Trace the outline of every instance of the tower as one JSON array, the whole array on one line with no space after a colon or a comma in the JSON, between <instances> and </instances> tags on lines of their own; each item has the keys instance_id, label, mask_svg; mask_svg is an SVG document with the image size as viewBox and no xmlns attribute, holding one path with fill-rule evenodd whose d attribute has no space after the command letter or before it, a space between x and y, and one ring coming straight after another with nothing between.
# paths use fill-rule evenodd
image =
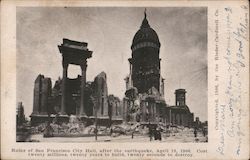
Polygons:
<instances>
[{"instance_id":1,"label":"tower","mask_svg":"<svg viewBox=\"0 0 250 160\"><path fill-rule=\"evenodd\" d=\"M62 92L61 109L61 113L62 115L66 115L66 108L71 106L67 106L66 100L67 98L67 80L68 82L67 74L68 66L69 64L78 65L81 67L82 75L81 74L80 95L80 107L79 111L78 116L82 117L86 116L84 103L84 94L86 82L87 59L91 57L92 55L92 51L89 51L87 47L88 44L84 42L80 42L74 41L67 39L63 39L63 43L59 47L58 45L59 50L62 55L63 76L62 81Z\"/></svg>"},{"instance_id":2,"label":"tower","mask_svg":"<svg viewBox=\"0 0 250 160\"><path fill-rule=\"evenodd\" d=\"M94 113L94 115L100 117L108 119L108 92L107 81L107 77L105 72L102 72L96 76L93 83L93 93L96 99L96 104L94 110L95 108L96 113Z\"/></svg>"},{"instance_id":3,"label":"tower","mask_svg":"<svg viewBox=\"0 0 250 160\"><path fill-rule=\"evenodd\" d=\"M52 86L51 79L43 75L39 74L36 79L34 84L34 88L33 105L33 111L31 115L30 114L31 120L31 125L34 125L41 122L44 122L49 112L50 114L50 99L52 90Z\"/></svg>"},{"instance_id":4,"label":"tower","mask_svg":"<svg viewBox=\"0 0 250 160\"><path fill-rule=\"evenodd\" d=\"M41 115L47 115L49 106L49 98L51 95L52 90L51 87L51 79L47 77L44 77L44 75L39 74L36 79L35 81L34 88L34 94L33 105L33 109L32 116Z\"/></svg>"},{"instance_id":5,"label":"tower","mask_svg":"<svg viewBox=\"0 0 250 160\"><path fill-rule=\"evenodd\" d=\"M24 122L25 122L24 108L22 102L18 102L17 110L16 117L16 125L22 125L23 123Z\"/></svg>"},{"instance_id":6,"label":"tower","mask_svg":"<svg viewBox=\"0 0 250 160\"><path fill-rule=\"evenodd\" d=\"M186 104L185 100L185 96L186 92L185 89L178 89L175 91L176 101L176 106L185 106Z\"/></svg>"},{"instance_id":7,"label":"tower","mask_svg":"<svg viewBox=\"0 0 250 160\"><path fill-rule=\"evenodd\" d=\"M147 19L146 9L144 13L144 18L143 20L140 28L136 33L133 39L132 45L131 46L132 54L132 58L129 58L130 68L130 72L132 72L131 77L133 86L137 88L138 89L138 93L143 93L147 92L150 88L155 87L159 92L160 90L160 61L161 59L159 58L160 44L158 36L156 32L150 26Z\"/></svg>"}]
</instances>

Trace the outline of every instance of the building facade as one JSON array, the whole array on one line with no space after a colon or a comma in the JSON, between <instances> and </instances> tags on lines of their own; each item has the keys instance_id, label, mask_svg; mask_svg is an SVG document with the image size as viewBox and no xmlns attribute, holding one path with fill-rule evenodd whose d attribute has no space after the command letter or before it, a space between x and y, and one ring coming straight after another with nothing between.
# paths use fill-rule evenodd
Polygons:
<instances>
[{"instance_id":1,"label":"building facade","mask_svg":"<svg viewBox=\"0 0 250 160\"><path fill-rule=\"evenodd\" d=\"M155 31L149 24L147 17L146 10L144 13L144 18L141 25L139 29L135 34L131 46L132 56L129 60L130 70L129 76L125 78L126 86L126 91L124 101L124 110L126 111L126 115L124 116L128 122L147 122L156 123L165 121L164 112L160 112L166 108L166 104L164 98L164 80L161 75L160 56L160 46L161 46L158 35Z\"/></svg>"},{"instance_id":2,"label":"building facade","mask_svg":"<svg viewBox=\"0 0 250 160\"><path fill-rule=\"evenodd\" d=\"M166 112L166 123L173 126L179 126L192 127L194 124L194 114L190 112L189 108L186 104L186 90L184 89L177 89L175 92L175 106L171 106L167 107Z\"/></svg>"},{"instance_id":3,"label":"building facade","mask_svg":"<svg viewBox=\"0 0 250 160\"><path fill-rule=\"evenodd\" d=\"M143 93L147 92L150 88L155 87L159 92L160 88L160 57L159 59L160 45L161 45L157 34L154 30L155 29L151 28L148 22L146 12L145 13L144 18L141 25L139 30L136 33L133 39L132 45L131 46L132 54L132 58L129 59L130 67L130 72L132 72L131 77L133 86L137 88L138 92L139 93Z\"/></svg>"},{"instance_id":4,"label":"building facade","mask_svg":"<svg viewBox=\"0 0 250 160\"><path fill-rule=\"evenodd\" d=\"M156 124L162 123L162 124L170 126L175 126L179 125L186 126L192 126L193 122L193 115L190 111L188 106L185 103L185 95L186 91L183 89L179 89L175 91L176 98L176 102L175 106L170 106L166 104L164 96L165 84L164 79L161 75L161 67L160 50L161 44L158 36L156 32L149 24L147 17L146 10L144 13L144 18L141 25L139 29L136 33L133 39L131 47L132 53L132 58L129 58L130 71L129 75L124 79L126 84L126 88L125 97L123 100L123 117L126 122L134 123L136 122Z\"/></svg>"}]
</instances>

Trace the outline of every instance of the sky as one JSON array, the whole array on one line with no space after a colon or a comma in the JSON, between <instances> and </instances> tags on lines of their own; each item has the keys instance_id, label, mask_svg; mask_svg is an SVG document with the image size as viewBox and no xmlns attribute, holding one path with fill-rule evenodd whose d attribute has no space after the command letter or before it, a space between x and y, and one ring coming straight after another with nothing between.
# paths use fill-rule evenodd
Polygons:
<instances>
[{"instance_id":1,"label":"sky","mask_svg":"<svg viewBox=\"0 0 250 160\"><path fill-rule=\"evenodd\" d=\"M107 75L108 93L117 96L121 99L124 97L125 89L125 83L124 79L129 73L129 64L128 60L131 56L132 51L130 49L134 35L139 29L144 17L144 7L78 7L17 7L17 25L16 29L17 37L17 102L23 102L26 117L32 113L33 103L33 96L34 82L38 74L42 74L46 77L51 77L53 86L59 76L62 77L62 58L58 48L64 38L88 43L88 48L93 51L92 58L88 59L87 76L87 81L93 81L95 76L104 71ZM185 8L171 7L147 7L147 18L151 27L157 32L161 45L160 51L161 65L161 74L165 79L165 99L168 105L175 105L175 98L174 91L179 88L186 88L186 103L195 117L199 117L201 121L207 120L208 109L207 106L207 8L203 7L189 7ZM70 65L68 71L69 78L75 78L81 71L79 66Z\"/></svg>"}]
</instances>

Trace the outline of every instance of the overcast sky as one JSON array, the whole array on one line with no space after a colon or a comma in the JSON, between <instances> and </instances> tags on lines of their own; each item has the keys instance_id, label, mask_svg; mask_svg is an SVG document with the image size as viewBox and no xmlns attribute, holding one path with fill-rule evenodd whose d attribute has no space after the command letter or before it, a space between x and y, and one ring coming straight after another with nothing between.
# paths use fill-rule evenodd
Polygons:
<instances>
[{"instance_id":1,"label":"overcast sky","mask_svg":"<svg viewBox=\"0 0 250 160\"><path fill-rule=\"evenodd\" d=\"M53 85L60 75L62 78L62 58L57 46L61 44L63 38L66 38L78 41L83 41L88 43L88 48L93 51L92 58L88 60L87 77L87 81L93 81L95 76L103 71L107 73L108 92L117 96L121 99L124 97L125 89L125 83L124 79L129 72L129 65L128 60L131 56L131 46L133 37L139 28L144 17L144 8L111 8L103 7L95 8L91 7L85 8L79 8L25 7L17 7L17 101L22 101L24 105L26 117L32 113L33 103L33 94L34 82L38 74L42 74L48 77L52 78ZM147 17L150 25L157 33L161 43L160 53L161 63L161 71L162 75L165 79L165 96L166 102L170 105L175 105L175 99L174 90L180 88L185 88L187 92L186 102L194 116L199 116L202 121L207 120L207 16L207 8L164 8L166 7L157 8L147 7ZM71 65L70 64L68 72L70 78L76 77L81 74L80 67Z\"/></svg>"}]
</instances>

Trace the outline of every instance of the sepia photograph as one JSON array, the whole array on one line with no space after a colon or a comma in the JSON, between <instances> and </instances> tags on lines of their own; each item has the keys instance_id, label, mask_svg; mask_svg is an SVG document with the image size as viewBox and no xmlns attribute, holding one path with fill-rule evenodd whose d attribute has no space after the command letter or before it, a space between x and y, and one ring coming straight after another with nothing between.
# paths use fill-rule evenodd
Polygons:
<instances>
[{"instance_id":1,"label":"sepia photograph","mask_svg":"<svg viewBox=\"0 0 250 160\"><path fill-rule=\"evenodd\" d=\"M16 142L74 142L78 143L91 142L131 142L204 143L208 142L208 116L207 91L208 83L207 50L207 7L16 7L16 14L16 108Z\"/></svg>"},{"instance_id":2,"label":"sepia photograph","mask_svg":"<svg viewBox=\"0 0 250 160\"><path fill-rule=\"evenodd\" d=\"M249 22L249 0L215 1L184 0L178 1L166 0L146 1L140 0L136 1L60 0L2 0L0 4L1 10L1 53L0 64L1 72L0 79L1 95L0 99L1 123L1 150L0 159L27 160L47 159L71 160L101 160L105 159L118 160L152 159L191 160L195 159L204 160L219 160L223 159L248 160L249 156Z\"/></svg>"}]
</instances>

